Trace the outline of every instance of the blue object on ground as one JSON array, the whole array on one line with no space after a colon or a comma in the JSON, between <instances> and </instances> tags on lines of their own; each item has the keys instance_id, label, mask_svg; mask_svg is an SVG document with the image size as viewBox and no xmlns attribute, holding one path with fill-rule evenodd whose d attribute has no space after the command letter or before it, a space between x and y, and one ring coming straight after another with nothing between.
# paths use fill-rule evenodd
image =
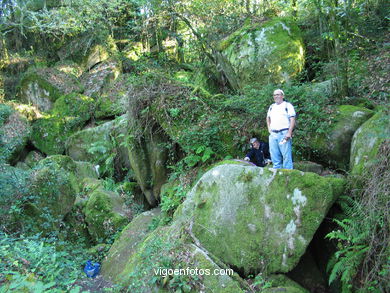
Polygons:
<instances>
[{"instance_id":1,"label":"blue object on ground","mask_svg":"<svg viewBox=\"0 0 390 293\"><path fill-rule=\"evenodd\" d=\"M92 278L93 278L99 274L100 270L100 264L98 263L92 263L92 261L90 260L88 260L84 268L84 272L86 273L87 277Z\"/></svg>"}]
</instances>

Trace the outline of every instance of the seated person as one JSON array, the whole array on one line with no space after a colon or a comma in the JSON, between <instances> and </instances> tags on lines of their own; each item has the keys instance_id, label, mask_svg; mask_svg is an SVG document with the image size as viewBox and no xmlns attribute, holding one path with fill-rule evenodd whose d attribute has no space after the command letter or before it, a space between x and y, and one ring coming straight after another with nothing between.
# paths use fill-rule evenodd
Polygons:
<instances>
[{"instance_id":1,"label":"seated person","mask_svg":"<svg viewBox=\"0 0 390 293\"><path fill-rule=\"evenodd\" d=\"M270 157L268 144L264 142L260 142L257 138L253 138L250 140L251 146L251 148L244 159L244 160L249 161L255 164L256 166L263 167L269 163L270 161Z\"/></svg>"}]
</instances>

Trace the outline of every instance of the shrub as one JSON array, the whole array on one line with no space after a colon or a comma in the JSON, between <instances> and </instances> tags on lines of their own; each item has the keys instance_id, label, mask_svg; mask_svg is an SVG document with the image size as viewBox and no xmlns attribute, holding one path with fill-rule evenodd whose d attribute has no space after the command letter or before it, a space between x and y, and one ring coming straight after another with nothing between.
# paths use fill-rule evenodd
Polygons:
<instances>
[{"instance_id":1,"label":"shrub","mask_svg":"<svg viewBox=\"0 0 390 293\"><path fill-rule=\"evenodd\" d=\"M377 159L377 163L363 175L364 180L363 189L353 190L353 197L344 197L339 201L344 213L344 218L340 220L334 219L340 228L333 231L327 235L327 237L338 241L338 249L333 258L328 265L330 271L329 284L340 278L342 285L342 292L386 292L390 279L390 252L388 246L390 242L390 230L389 203L388 196L390 177L390 159L388 156L390 149L389 141L385 141L381 146Z\"/></svg>"}]
</instances>

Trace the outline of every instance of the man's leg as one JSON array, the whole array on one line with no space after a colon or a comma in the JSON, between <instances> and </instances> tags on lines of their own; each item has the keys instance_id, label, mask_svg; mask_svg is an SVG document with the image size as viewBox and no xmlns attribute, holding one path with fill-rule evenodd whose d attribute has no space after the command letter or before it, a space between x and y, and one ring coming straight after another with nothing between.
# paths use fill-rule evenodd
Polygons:
<instances>
[{"instance_id":1,"label":"man's leg","mask_svg":"<svg viewBox=\"0 0 390 293\"><path fill-rule=\"evenodd\" d=\"M283 159L283 169L293 169L292 152L292 139L289 139L287 142L279 146ZM287 131L283 131L283 138L287 133Z\"/></svg>"},{"instance_id":2,"label":"man's leg","mask_svg":"<svg viewBox=\"0 0 390 293\"><path fill-rule=\"evenodd\" d=\"M271 160L273 164L273 168L279 169L283 167L282 164L282 155L279 149L280 136L279 133L271 133L269 137L269 146L271 158Z\"/></svg>"}]
</instances>

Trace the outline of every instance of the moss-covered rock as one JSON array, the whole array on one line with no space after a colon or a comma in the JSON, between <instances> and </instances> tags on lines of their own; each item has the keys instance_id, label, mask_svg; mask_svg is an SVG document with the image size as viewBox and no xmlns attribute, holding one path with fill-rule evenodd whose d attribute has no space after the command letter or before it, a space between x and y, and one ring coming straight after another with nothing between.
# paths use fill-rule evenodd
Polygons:
<instances>
[{"instance_id":1,"label":"moss-covered rock","mask_svg":"<svg viewBox=\"0 0 390 293\"><path fill-rule=\"evenodd\" d=\"M26 119L7 105L0 104L0 162L16 163L27 142L30 137L31 133L31 129L30 125Z\"/></svg>"},{"instance_id":2,"label":"moss-covered rock","mask_svg":"<svg viewBox=\"0 0 390 293\"><path fill-rule=\"evenodd\" d=\"M64 152L64 145L67 138L69 136L76 130L73 123L73 119L62 118L55 116L46 116L46 117L38 119L33 123L32 130L33 128L31 140L33 145L42 152L48 155L61 154Z\"/></svg>"},{"instance_id":3,"label":"moss-covered rock","mask_svg":"<svg viewBox=\"0 0 390 293\"><path fill-rule=\"evenodd\" d=\"M20 91L19 95L22 102L26 103L30 103L41 111L47 112L53 107L53 103L62 95L74 92L82 92L82 87L78 80L73 76L52 68L33 68L26 72L20 83Z\"/></svg>"},{"instance_id":4,"label":"moss-covered rock","mask_svg":"<svg viewBox=\"0 0 390 293\"><path fill-rule=\"evenodd\" d=\"M166 164L168 157L168 149L163 146L168 142L168 138L163 132L153 134L153 137L147 136L139 140L133 139L128 146L128 155L131 167L134 172L137 181L150 206L156 206L157 203L160 197L160 192L162 185L166 182L168 171Z\"/></svg>"},{"instance_id":5,"label":"moss-covered rock","mask_svg":"<svg viewBox=\"0 0 390 293\"><path fill-rule=\"evenodd\" d=\"M109 60L111 61L106 61L97 65L90 70L84 73L81 77L81 82L84 87L84 94L91 97L99 97L104 87L117 78L121 72L121 67L118 61L114 60Z\"/></svg>"},{"instance_id":6,"label":"moss-covered rock","mask_svg":"<svg viewBox=\"0 0 390 293\"><path fill-rule=\"evenodd\" d=\"M264 23L245 26L228 37L219 43L219 49L226 60L225 66L220 62L231 83L236 85L240 88L250 84L265 85L269 83L282 83L290 81L293 78L303 69L304 61L304 51L302 38L298 26L290 19L275 18ZM223 67L231 66L231 71ZM232 79L237 80L232 83Z\"/></svg>"},{"instance_id":7,"label":"moss-covered rock","mask_svg":"<svg viewBox=\"0 0 390 293\"><path fill-rule=\"evenodd\" d=\"M137 248L151 232L149 229L153 219L160 215L160 209L157 208L143 213L132 220L123 230L118 240L115 241L102 264L102 272L103 276L117 283L122 282L118 278L119 274L123 271L130 257L137 252Z\"/></svg>"},{"instance_id":8,"label":"moss-covered rock","mask_svg":"<svg viewBox=\"0 0 390 293\"><path fill-rule=\"evenodd\" d=\"M353 136L351 149L350 162L350 170L353 175L363 175L366 169L376 163L375 158L382 143L389 143L390 131L390 114L388 110L384 110L375 114L372 118L367 121L357 130Z\"/></svg>"},{"instance_id":9,"label":"moss-covered rock","mask_svg":"<svg viewBox=\"0 0 390 293\"><path fill-rule=\"evenodd\" d=\"M75 161L76 167L76 173L79 179L80 178L92 178L97 179L98 177L98 173L95 167L92 163L80 161Z\"/></svg>"},{"instance_id":10,"label":"moss-covered rock","mask_svg":"<svg viewBox=\"0 0 390 293\"><path fill-rule=\"evenodd\" d=\"M271 283L271 287L264 289L261 290L261 292L271 293L276 292L300 293L308 293L309 291L304 288L297 283L290 279L286 276L281 274L275 274L277 275L272 275L267 278L267 282Z\"/></svg>"},{"instance_id":11,"label":"moss-covered rock","mask_svg":"<svg viewBox=\"0 0 390 293\"><path fill-rule=\"evenodd\" d=\"M68 117L74 117L78 119L80 125L86 121L90 119L95 109L94 100L88 96L76 93L72 93L70 94L61 96L54 104L53 111L52 109L51 113L57 116Z\"/></svg>"},{"instance_id":12,"label":"moss-covered rock","mask_svg":"<svg viewBox=\"0 0 390 293\"><path fill-rule=\"evenodd\" d=\"M96 178L87 177L81 180L80 186L82 194L87 195L91 194L94 191L98 189L103 189L103 181L101 180L96 179Z\"/></svg>"},{"instance_id":13,"label":"moss-covered rock","mask_svg":"<svg viewBox=\"0 0 390 293\"><path fill-rule=\"evenodd\" d=\"M117 193L108 191L101 189L95 189L89 196L89 198L85 208L85 219L88 225L88 230L90 234L95 241L100 242L111 236L126 225L129 221L130 212L126 207L124 201Z\"/></svg>"},{"instance_id":14,"label":"moss-covered rock","mask_svg":"<svg viewBox=\"0 0 390 293\"><path fill-rule=\"evenodd\" d=\"M313 173L306 173L295 170L279 170L230 164L217 166L205 173L187 196L182 208L181 217L193 223L193 232L205 248L225 263L246 275L260 272L266 267L268 272L289 272L298 262L330 207L336 199L344 190L344 180L340 179L321 177ZM179 215L174 221L180 221Z\"/></svg>"},{"instance_id":15,"label":"moss-covered rock","mask_svg":"<svg viewBox=\"0 0 390 293\"><path fill-rule=\"evenodd\" d=\"M76 63L72 61L68 60L63 60L65 61L60 61L55 64L54 68L62 72L73 75L77 77L80 77L82 74L82 68Z\"/></svg>"},{"instance_id":16,"label":"moss-covered rock","mask_svg":"<svg viewBox=\"0 0 390 293\"><path fill-rule=\"evenodd\" d=\"M114 170L115 147L113 143L114 139L111 134L116 122L115 121L110 121L96 127L89 128L76 132L67 139L65 146L66 154L68 155L77 161L86 161L91 163L98 168L99 175L102 175L109 170Z\"/></svg>"},{"instance_id":17,"label":"moss-covered rock","mask_svg":"<svg viewBox=\"0 0 390 293\"><path fill-rule=\"evenodd\" d=\"M90 70L93 66L106 60L117 50L114 40L110 36L101 34L102 35L96 35L92 33L87 33L74 39L70 42L64 46L58 51L58 55L61 60L70 60L79 64L83 71Z\"/></svg>"},{"instance_id":18,"label":"moss-covered rock","mask_svg":"<svg viewBox=\"0 0 390 293\"><path fill-rule=\"evenodd\" d=\"M227 272L221 269L228 269L221 263L222 267L213 260L206 251L180 237L180 231L175 227L161 227L149 234L146 238L142 234L143 242L136 242L135 246L131 246L133 240L129 243L122 237L112 247L121 247L120 251L124 251L125 259L119 259L117 254L119 269L113 269L109 274L114 282L118 283L133 292L149 292L162 290L162 292L180 290L187 292L199 292L200 288L208 292L244 292L240 285L244 283L239 276L232 271ZM112 256L109 253L109 258L105 262L111 263L110 269L114 267L115 259L111 260ZM103 274L107 274L106 269L103 269ZM167 271L168 269L172 269L172 273ZM104 262L103 267L108 267ZM136 226L131 226L133 230ZM180 269L182 273L179 275Z\"/></svg>"},{"instance_id":19,"label":"moss-covered rock","mask_svg":"<svg viewBox=\"0 0 390 293\"><path fill-rule=\"evenodd\" d=\"M311 140L310 147L319 159L323 162L331 166L344 170L348 170L350 152L352 137L356 130L375 113L371 110L364 108L348 105L343 105L338 107L335 116L334 123L330 126L325 135L317 135Z\"/></svg>"},{"instance_id":20,"label":"moss-covered rock","mask_svg":"<svg viewBox=\"0 0 390 293\"><path fill-rule=\"evenodd\" d=\"M32 142L37 149L49 155L58 154L62 154L65 149L65 142L69 136L70 136L82 127L86 121L90 119L94 109L93 99L83 95L75 93L62 96L54 103L54 106L50 114L36 120L33 124L33 129Z\"/></svg>"},{"instance_id":21,"label":"moss-covered rock","mask_svg":"<svg viewBox=\"0 0 390 293\"><path fill-rule=\"evenodd\" d=\"M53 160L49 158L41 161L33 172L31 178L30 195L24 207L24 211L21 215L21 222L27 226L31 225L33 230L49 232L58 230L61 222L66 214L71 210L79 190L77 179L71 171L73 168L72 162L68 161L67 158L57 158Z\"/></svg>"},{"instance_id":22,"label":"moss-covered rock","mask_svg":"<svg viewBox=\"0 0 390 293\"><path fill-rule=\"evenodd\" d=\"M129 93L132 89L132 83L128 74L121 75L114 81L105 87L102 93L99 97L97 103L97 107L95 115L98 118L106 117L110 117L116 115L120 115L125 113L128 105Z\"/></svg>"},{"instance_id":23,"label":"moss-covered rock","mask_svg":"<svg viewBox=\"0 0 390 293\"><path fill-rule=\"evenodd\" d=\"M30 151L27 155L24 161L30 168L33 168L40 160L44 159L44 155L41 153L37 151Z\"/></svg>"}]
</instances>

